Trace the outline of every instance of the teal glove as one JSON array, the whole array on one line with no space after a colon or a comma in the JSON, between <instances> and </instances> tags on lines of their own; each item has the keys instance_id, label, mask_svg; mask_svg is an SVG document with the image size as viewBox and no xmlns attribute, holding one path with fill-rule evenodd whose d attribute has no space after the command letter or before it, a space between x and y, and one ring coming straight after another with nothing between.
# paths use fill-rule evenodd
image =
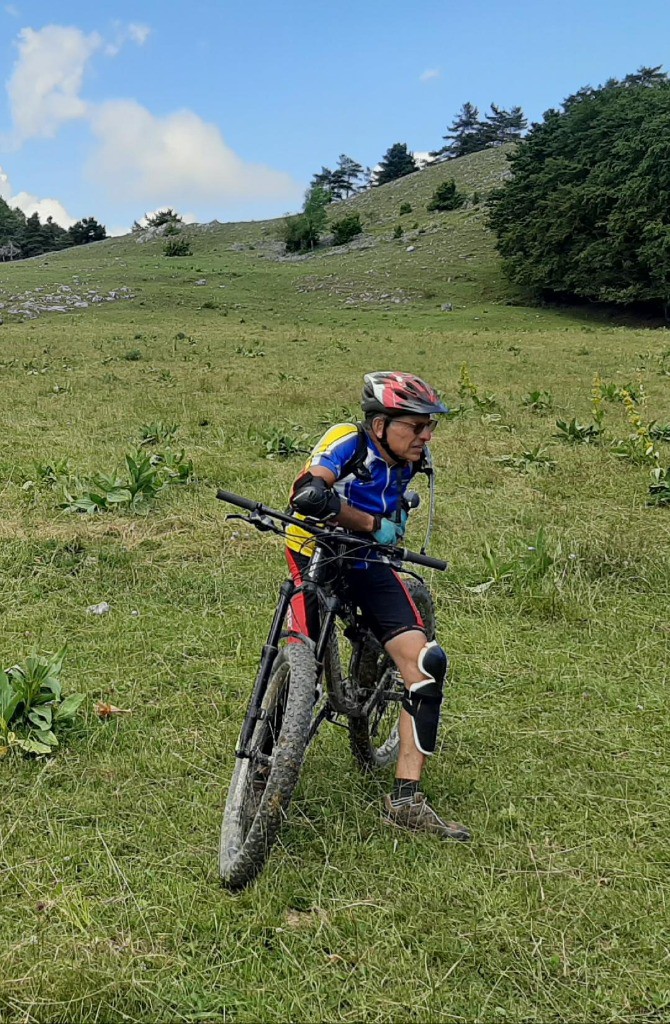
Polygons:
<instances>
[{"instance_id":1,"label":"teal glove","mask_svg":"<svg viewBox=\"0 0 670 1024\"><path fill-rule=\"evenodd\" d=\"M403 509L400 513L400 523L393 523L396 527L396 531L397 539L404 537L405 532L407 523L408 515L407 511Z\"/></svg>"},{"instance_id":2,"label":"teal glove","mask_svg":"<svg viewBox=\"0 0 670 1024\"><path fill-rule=\"evenodd\" d=\"M401 522L397 523L387 518L382 518L379 527L373 534L374 539L380 544L389 545L395 545L404 534L407 517L407 512L401 512Z\"/></svg>"},{"instance_id":3,"label":"teal glove","mask_svg":"<svg viewBox=\"0 0 670 1024\"><path fill-rule=\"evenodd\" d=\"M379 524L379 528L372 535L378 544L395 544L396 534L396 524L392 523L390 519L382 519Z\"/></svg>"}]
</instances>

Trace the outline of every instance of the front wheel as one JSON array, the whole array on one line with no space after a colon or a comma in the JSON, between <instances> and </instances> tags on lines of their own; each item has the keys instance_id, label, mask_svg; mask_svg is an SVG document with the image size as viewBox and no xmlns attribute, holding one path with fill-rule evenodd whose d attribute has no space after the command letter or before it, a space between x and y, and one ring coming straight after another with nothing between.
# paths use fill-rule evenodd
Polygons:
<instances>
[{"instance_id":1,"label":"front wheel","mask_svg":"<svg viewBox=\"0 0 670 1024\"><path fill-rule=\"evenodd\" d=\"M273 666L249 746L250 756L237 759L229 789L222 822L219 853L219 871L222 882L230 889L239 889L251 882L263 868L278 833L299 776L307 746L317 677L317 668L313 653L303 643L290 643L279 653Z\"/></svg>"},{"instance_id":2,"label":"front wheel","mask_svg":"<svg viewBox=\"0 0 670 1024\"><path fill-rule=\"evenodd\" d=\"M391 658L373 636L369 635L355 654L352 664L352 672L359 687L371 697L375 697L367 716L349 719L349 734L351 750L360 769L365 773L397 762L400 742L398 724L402 707L400 699L404 688L404 683ZM432 596L423 581L412 578L404 581L423 621L428 640L434 640L436 631L435 607Z\"/></svg>"}]
</instances>

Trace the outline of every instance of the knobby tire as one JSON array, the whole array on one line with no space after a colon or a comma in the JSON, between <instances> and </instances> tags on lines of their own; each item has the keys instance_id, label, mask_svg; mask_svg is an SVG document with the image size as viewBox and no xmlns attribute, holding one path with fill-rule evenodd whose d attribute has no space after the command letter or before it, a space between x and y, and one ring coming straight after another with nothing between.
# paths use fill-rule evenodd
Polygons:
<instances>
[{"instance_id":1,"label":"knobby tire","mask_svg":"<svg viewBox=\"0 0 670 1024\"><path fill-rule=\"evenodd\" d=\"M397 725L402 707L400 701L382 700L375 705L367 717L349 719L349 737L351 750L360 770L366 773L396 763L399 751L399 737ZM372 635L368 635L352 662L352 673L358 686L370 693L383 682L384 687L401 692L403 685L397 674L393 661ZM436 618L433 598L425 584L419 580L410 577L404 581L422 617L428 640L434 640L436 633Z\"/></svg>"},{"instance_id":2,"label":"knobby tire","mask_svg":"<svg viewBox=\"0 0 670 1024\"><path fill-rule=\"evenodd\" d=\"M262 870L278 834L299 777L307 746L317 678L317 667L313 653L303 643L291 643L279 653L273 666L262 706L266 717L256 723L250 746L252 758L237 758L229 789L222 822L219 855L219 871L222 882L228 889L237 890L249 884ZM271 759L268 766L253 760L253 754L257 750Z\"/></svg>"}]
</instances>

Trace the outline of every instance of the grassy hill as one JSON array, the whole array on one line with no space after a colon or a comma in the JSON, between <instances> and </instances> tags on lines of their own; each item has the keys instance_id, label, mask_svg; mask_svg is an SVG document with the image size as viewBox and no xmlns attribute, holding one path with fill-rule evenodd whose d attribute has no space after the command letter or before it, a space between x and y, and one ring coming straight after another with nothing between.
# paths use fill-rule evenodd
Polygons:
<instances>
[{"instance_id":1,"label":"grassy hill","mask_svg":"<svg viewBox=\"0 0 670 1024\"><path fill-rule=\"evenodd\" d=\"M469 193L496 185L504 171L504 154L493 152L427 170L350 201L366 225L365 238L345 251L323 249L306 258L282 259L273 222L189 227L194 256L167 259L161 242L120 238L0 268L0 381L4 400L0 412L0 666L66 645L63 690L87 695L77 722L53 758L0 757L0 1020L9 1022L224 1021L658 1021L667 1017L668 677L669 510L647 506L650 471L620 389L630 389L641 425L668 423L668 332L616 327L577 314L512 306L478 207L435 217L424 206L441 178L452 176ZM450 559L450 573L432 578L441 636L452 662L438 754L427 772L426 789L437 806L474 829L469 849L406 838L380 826L378 805L389 780L357 776L341 729L323 729L311 751L280 843L258 885L236 897L219 890L216 874L218 828L237 735L284 566L281 545L226 519L213 494L217 484L281 507L307 450L329 422L355 416L363 372L393 366L417 371L443 389L455 414L434 436L439 508L431 553ZM81 515L61 506L92 487L92 474L127 474L124 456L141 449L193 461L192 480L163 489L143 510ZM592 423L595 374L599 374L604 433L597 444L565 443L555 420ZM425 507L409 525L409 544L418 548L423 538ZM128 712L104 720L95 709L100 701ZM656 440L660 466L670 463L668 443ZM399 220L409 228L401 241L390 237ZM107 615L86 611L105 600Z\"/></svg>"},{"instance_id":2,"label":"grassy hill","mask_svg":"<svg viewBox=\"0 0 670 1024\"><path fill-rule=\"evenodd\" d=\"M282 258L283 245L278 241L280 221L204 225L187 229L195 257L167 259L163 256L164 238L141 244L131 235L0 268L0 290L4 299L39 286L72 285L72 275L77 273L80 282L106 292L125 284L147 304L163 307L161 287L168 284L178 303L192 305L215 301L221 309L239 308L251 313L300 315L314 320L325 312L387 309L408 306L427 317L437 313L443 303L452 302L458 317L484 302L507 298L510 288L502 281L490 234L485 228L483 204L446 214L427 214L426 206L440 180L453 176L470 197L475 190L483 198L505 173L504 152L493 150L427 169L332 207L333 219L349 209L359 211L366 234L344 250L327 246L305 257ZM202 291L193 292L189 285L204 276L208 280ZM392 232L398 223L404 227L404 237L394 240ZM413 213L400 216L401 204L410 203Z\"/></svg>"}]
</instances>

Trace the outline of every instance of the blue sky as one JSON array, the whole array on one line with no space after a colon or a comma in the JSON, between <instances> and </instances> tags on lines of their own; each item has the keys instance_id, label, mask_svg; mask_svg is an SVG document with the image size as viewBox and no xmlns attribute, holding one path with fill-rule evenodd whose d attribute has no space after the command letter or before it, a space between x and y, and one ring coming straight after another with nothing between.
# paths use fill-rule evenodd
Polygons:
<instances>
[{"instance_id":1,"label":"blue sky","mask_svg":"<svg viewBox=\"0 0 670 1024\"><path fill-rule=\"evenodd\" d=\"M14 205L65 224L92 214L117 234L146 212L170 204L192 220L235 220L277 216L299 207L310 176L345 153L372 167L393 142L403 141L417 154L436 148L464 101L474 102L483 116L492 101L505 107L520 104L531 122L581 86L623 76L643 65L670 67L670 2L664 0L564 0L560 5L539 0L474 0L469 4L432 0L342 0L335 4L317 0L145 0L0 2L0 57L4 87L0 117L0 195Z\"/></svg>"}]
</instances>

